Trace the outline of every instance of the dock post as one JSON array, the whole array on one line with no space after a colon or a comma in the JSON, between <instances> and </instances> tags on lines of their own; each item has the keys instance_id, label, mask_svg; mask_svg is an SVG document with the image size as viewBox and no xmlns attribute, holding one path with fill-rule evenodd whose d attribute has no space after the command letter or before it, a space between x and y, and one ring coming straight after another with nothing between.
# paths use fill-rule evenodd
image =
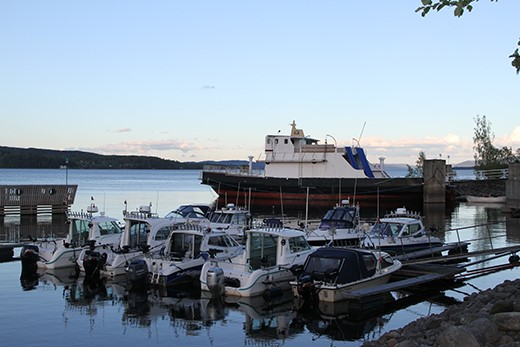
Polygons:
<instances>
[{"instance_id":1,"label":"dock post","mask_svg":"<svg viewBox=\"0 0 520 347\"><path fill-rule=\"evenodd\" d=\"M520 214L520 163L513 163L508 165L508 178L506 182L506 199L507 207L513 212L515 216Z\"/></svg>"},{"instance_id":2,"label":"dock post","mask_svg":"<svg viewBox=\"0 0 520 347\"><path fill-rule=\"evenodd\" d=\"M445 204L446 196L446 167L445 160L439 159L434 159L430 160L425 160L423 164L423 179L424 183L423 190L423 203L436 203Z\"/></svg>"}]
</instances>

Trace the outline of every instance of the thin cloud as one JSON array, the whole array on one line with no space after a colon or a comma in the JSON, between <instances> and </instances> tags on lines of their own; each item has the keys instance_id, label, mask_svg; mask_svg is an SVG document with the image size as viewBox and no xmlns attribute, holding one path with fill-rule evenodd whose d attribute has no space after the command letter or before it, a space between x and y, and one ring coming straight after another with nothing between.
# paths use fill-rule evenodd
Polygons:
<instances>
[{"instance_id":1,"label":"thin cloud","mask_svg":"<svg viewBox=\"0 0 520 347\"><path fill-rule=\"evenodd\" d=\"M97 147L88 148L83 150L106 154L123 155L135 154L136 155L151 155L152 152L158 152L179 151L183 153L187 153L193 151L200 151L205 150L208 148L199 144L195 144L188 142L182 142L174 140L164 140L162 141L153 140L149 141L131 141L114 144L109 144Z\"/></svg>"},{"instance_id":2,"label":"thin cloud","mask_svg":"<svg viewBox=\"0 0 520 347\"><path fill-rule=\"evenodd\" d=\"M119 128L121 129L117 129L114 131L112 132L118 133L122 133L131 132L131 128Z\"/></svg>"}]
</instances>

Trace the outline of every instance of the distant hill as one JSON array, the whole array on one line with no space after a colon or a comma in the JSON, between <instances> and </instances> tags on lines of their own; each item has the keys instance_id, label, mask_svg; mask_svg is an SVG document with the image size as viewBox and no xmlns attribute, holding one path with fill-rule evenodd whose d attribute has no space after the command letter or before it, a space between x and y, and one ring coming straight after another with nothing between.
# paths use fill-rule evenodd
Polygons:
<instances>
[{"instance_id":1,"label":"distant hill","mask_svg":"<svg viewBox=\"0 0 520 347\"><path fill-rule=\"evenodd\" d=\"M54 150L33 148L21 148L0 146L0 168L58 168L66 166L71 169L191 169L200 170L206 165L239 166L249 165L248 161L242 160L207 161L195 162L182 162L150 156L122 155L103 155L89 152L66 150L62 151L58 150ZM385 163L385 171L406 172L407 168L407 164L395 164ZM475 165L472 160L453 165L454 169L472 168ZM264 163L253 162L253 169L264 169Z\"/></svg>"},{"instance_id":2,"label":"distant hill","mask_svg":"<svg viewBox=\"0 0 520 347\"><path fill-rule=\"evenodd\" d=\"M78 151L64 151L32 148L17 148L0 146L0 168L59 168L65 166L72 169L201 169L204 164L194 163L186 163L149 156L102 155L88 152Z\"/></svg>"}]
</instances>

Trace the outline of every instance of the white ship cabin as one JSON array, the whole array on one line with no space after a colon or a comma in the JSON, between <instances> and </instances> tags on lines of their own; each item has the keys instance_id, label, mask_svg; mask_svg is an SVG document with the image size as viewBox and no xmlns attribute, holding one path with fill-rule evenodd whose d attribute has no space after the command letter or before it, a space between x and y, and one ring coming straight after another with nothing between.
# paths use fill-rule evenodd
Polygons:
<instances>
[{"instance_id":1,"label":"white ship cabin","mask_svg":"<svg viewBox=\"0 0 520 347\"><path fill-rule=\"evenodd\" d=\"M293 121L290 135L267 135L265 139L265 177L301 178L369 178L373 177L380 178L389 177L384 170L384 158L380 158L380 163L376 165L369 163L362 147L338 147L334 144L328 144L325 139L325 144L319 144L319 140L304 135L304 130L296 128L296 123Z\"/></svg>"}]
</instances>

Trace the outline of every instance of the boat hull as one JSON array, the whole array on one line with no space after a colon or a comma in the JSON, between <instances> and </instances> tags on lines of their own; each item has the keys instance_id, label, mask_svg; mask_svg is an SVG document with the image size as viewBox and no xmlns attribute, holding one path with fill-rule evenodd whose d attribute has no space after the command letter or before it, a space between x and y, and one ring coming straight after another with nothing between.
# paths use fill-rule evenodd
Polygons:
<instances>
[{"instance_id":1,"label":"boat hull","mask_svg":"<svg viewBox=\"0 0 520 347\"><path fill-rule=\"evenodd\" d=\"M318 294L318 300L322 302L337 302L342 301L350 299L349 298L348 294L353 291L365 288L378 286L384 284L388 283L388 282L392 273L391 271L376 278L372 278L365 281L361 281L355 284L340 286L323 286L319 289Z\"/></svg>"},{"instance_id":2,"label":"boat hull","mask_svg":"<svg viewBox=\"0 0 520 347\"><path fill-rule=\"evenodd\" d=\"M302 211L307 207L312 211L321 212L325 211L342 199L349 197L363 205L363 209L376 208L379 200L380 207L388 209L395 208L394 204L410 206L420 210L423 200L423 178L395 178L391 179L367 178L358 179L348 178L304 178L298 179L240 175L233 175L222 172L202 171L201 183L212 187L219 196L218 201L218 206L224 206L230 202L246 205L258 212L263 211L267 212L278 211Z\"/></svg>"}]
</instances>

